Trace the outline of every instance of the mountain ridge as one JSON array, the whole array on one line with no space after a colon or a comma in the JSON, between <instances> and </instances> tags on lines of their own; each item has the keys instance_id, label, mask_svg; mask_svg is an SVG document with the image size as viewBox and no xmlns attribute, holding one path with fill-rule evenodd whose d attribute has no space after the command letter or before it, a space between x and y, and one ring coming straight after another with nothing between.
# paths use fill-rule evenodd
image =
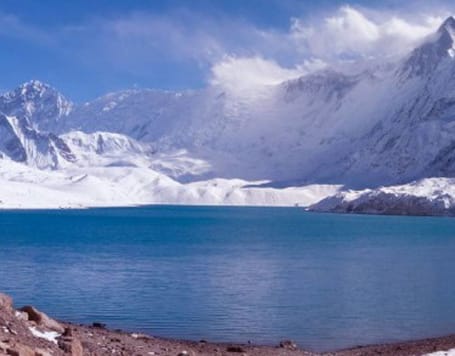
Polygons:
<instances>
[{"instance_id":1,"label":"mountain ridge","mask_svg":"<svg viewBox=\"0 0 455 356\"><path fill-rule=\"evenodd\" d=\"M72 163L115 164L113 160L104 159L108 153L93 149L95 135L112 143L110 154L118 157L116 163L121 164L121 154L128 156L125 165L153 165L154 156L171 157L177 152L185 152L185 159L201 162L201 176L189 174L195 180L205 177L240 178L250 180L269 180L280 186L290 182L302 184L318 183L339 184L354 187L364 187L404 183L417 179L455 174L455 61L454 57L455 19L449 16L434 34L393 65L372 68L352 74L327 69L240 96L227 92L220 86L209 86L203 89L178 92L144 89L127 90L108 94L83 104L74 104L49 85L33 80L0 97L0 111L8 117L17 117L38 133L55 135L65 143L74 159L60 161L52 167L58 169ZM81 132L81 145L68 144L72 132ZM44 169L53 165L34 165Z\"/></svg>"}]
</instances>

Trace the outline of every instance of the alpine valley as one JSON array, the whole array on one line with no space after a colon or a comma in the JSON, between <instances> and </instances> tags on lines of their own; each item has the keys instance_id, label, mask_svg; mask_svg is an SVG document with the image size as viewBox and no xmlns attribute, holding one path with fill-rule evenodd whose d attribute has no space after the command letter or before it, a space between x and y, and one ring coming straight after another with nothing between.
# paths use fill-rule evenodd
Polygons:
<instances>
[{"instance_id":1,"label":"alpine valley","mask_svg":"<svg viewBox=\"0 0 455 356\"><path fill-rule=\"evenodd\" d=\"M304 206L311 210L340 212L450 215L455 213L455 137L455 18L449 17L437 31L407 55L393 62L373 65L356 73L326 69L275 85L247 90L227 90L221 85L212 84L203 89L179 92L144 89L111 93L84 104L74 104L49 85L36 81L28 82L0 97L0 208L37 208L111 206L166 203L171 204L199 204Z\"/></svg>"}]
</instances>

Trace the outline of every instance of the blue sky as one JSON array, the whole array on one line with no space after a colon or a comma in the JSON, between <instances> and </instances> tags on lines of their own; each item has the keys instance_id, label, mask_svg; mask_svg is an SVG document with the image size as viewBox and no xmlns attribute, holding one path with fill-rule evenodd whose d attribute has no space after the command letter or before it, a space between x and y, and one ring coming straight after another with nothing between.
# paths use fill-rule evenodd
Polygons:
<instances>
[{"instance_id":1,"label":"blue sky","mask_svg":"<svg viewBox=\"0 0 455 356\"><path fill-rule=\"evenodd\" d=\"M107 92L134 87L145 87L165 89L183 89L203 87L209 83L224 83L234 88L278 81L307 73L325 66L338 64L346 59L398 54L411 47L434 29L444 16L451 13L450 2L411 1L407 4L400 1L353 1L321 0L317 1L291 0L135 0L90 0L68 1L1 0L0 5L0 63L3 69L0 84L1 90L8 90L27 80L36 79L48 82L76 102L88 100Z\"/></svg>"}]
</instances>

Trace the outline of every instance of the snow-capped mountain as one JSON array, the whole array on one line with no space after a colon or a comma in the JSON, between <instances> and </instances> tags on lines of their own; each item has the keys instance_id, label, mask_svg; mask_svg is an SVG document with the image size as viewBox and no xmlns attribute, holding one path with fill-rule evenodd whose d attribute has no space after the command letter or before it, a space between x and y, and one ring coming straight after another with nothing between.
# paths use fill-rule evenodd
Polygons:
<instances>
[{"instance_id":1,"label":"snow-capped mountain","mask_svg":"<svg viewBox=\"0 0 455 356\"><path fill-rule=\"evenodd\" d=\"M425 177L449 174L455 169L449 156L454 154L452 119L455 87L453 79L455 67L453 40L455 21L449 17L438 31L403 59L394 64L374 67L353 75L327 70L251 92L234 93L213 85L199 91L171 92L151 90L133 90L110 94L83 105L77 106L54 126L54 130L62 134L76 129L88 133L100 131L122 134L152 146L155 153L173 150L186 150L195 158L209 162L215 176L305 183L310 182L340 183L358 186L399 183Z\"/></svg>"},{"instance_id":2,"label":"snow-capped mountain","mask_svg":"<svg viewBox=\"0 0 455 356\"><path fill-rule=\"evenodd\" d=\"M424 177L447 176L454 172L454 163L450 157L454 154L455 102L455 60L453 50L455 34L455 20L449 17L440 28L438 32L417 48L399 64L390 77L385 80L388 93L381 101L376 109L382 113L370 131L356 143L358 148L345 157L345 177L363 175L363 185L374 182L378 184L401 183Z\"/></svg>"},{"instance_id":3,"label":"snow-capped mountain","mask_svg":"<svg viewBox=\"0 0 455 356\"><path fill-rule=\"evenodd\" d=\"M364 63L358 73L346 73L328 69L275 85L240 91L218 85L210 85L204 89L178 92L143 89L112 93L81 105L72 103L55 89L38 81L31 81L0 97L0 152L3 157L38 168L69 169L109 168L148 169L184 183L213 178L242 179L257 182L269 181L269 185L286 186L316 183L342 184L348 187L361 188L404 183L428 177L453 177L455 171L455 20L450 16L438 30L407 55L396 61L368 67Z\"/></svg>"}]
</instances>

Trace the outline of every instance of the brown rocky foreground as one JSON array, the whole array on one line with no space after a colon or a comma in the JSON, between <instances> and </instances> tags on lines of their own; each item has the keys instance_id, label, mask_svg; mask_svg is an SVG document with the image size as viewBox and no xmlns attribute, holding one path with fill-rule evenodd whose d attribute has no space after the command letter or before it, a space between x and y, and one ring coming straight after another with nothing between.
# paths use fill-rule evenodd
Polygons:
<instances>
[{"instance_id":1,"label":"brown rocky foreground","mask_svg":"<svg viewBox=\"0 0 455 356\"><path fill-rule=\"evenodd\" d=\"M455 347L455 336L396 344L370 346L321 354L301 350L291 341L283 341L275 347L210 343L202 340L198 342L182 341L157 338L146 335L108 330L101 324L95 323L91 326L75 325L57 321L31 306L15 309L11 298L0 293L0 355L21 356L30 356L71 355L75 356L90 355L125 355L129 356L168 355L172 356L227 355L231 356L240 355L257 356L280 355L284 356L301 355L347 355L420 355L440 350L447 350Z\"/></svg>"}]
</instances>

